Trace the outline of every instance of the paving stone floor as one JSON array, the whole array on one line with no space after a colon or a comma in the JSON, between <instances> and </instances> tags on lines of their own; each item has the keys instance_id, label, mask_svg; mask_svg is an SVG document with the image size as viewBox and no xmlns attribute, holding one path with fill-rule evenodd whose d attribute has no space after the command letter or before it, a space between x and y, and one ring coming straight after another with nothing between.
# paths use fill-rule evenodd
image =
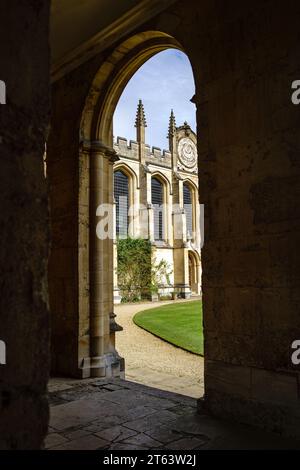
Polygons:
<instances>
[{"instance_id":1,"label":"paving stone floor","mask_svg":"<svg viewBox=\"0 0 300 470\"><path fill-rule=\"evenodd\" d=\"M300 444L246 426L227 423L217 420L203 413L199 414L196 409L197 399L157 389L119 379L106 380L102 379L89 379L82 381L67 379L51 379L49 385L49 397L51 408L51 415L49 431L45 445L47 449L68 450L136 450L143 449L152 450L165 449L169 450L214 449L300 449Z\"/></svg>"}]
</instances>

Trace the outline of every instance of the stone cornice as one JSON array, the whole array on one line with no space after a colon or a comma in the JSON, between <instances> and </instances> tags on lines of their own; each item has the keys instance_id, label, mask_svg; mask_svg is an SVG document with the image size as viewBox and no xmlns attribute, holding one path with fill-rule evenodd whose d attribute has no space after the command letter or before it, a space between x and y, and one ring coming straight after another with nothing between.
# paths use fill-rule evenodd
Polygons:
<instances>
[{"instance_id":1,"label":"stone cornice","mask_svg":"<svg viewBox=\"0 0 300 470\"><path fill-rule=\"evenodd\" d=\"M68 73L110 46L115 42L119 40L124 36L167 8L177 0L143 0L137 5L128 11L115 21L85 42L65 55L59 60L52 64L51 71L51 79L53 83L58 80Z\"/></svg>"}]
</instances>

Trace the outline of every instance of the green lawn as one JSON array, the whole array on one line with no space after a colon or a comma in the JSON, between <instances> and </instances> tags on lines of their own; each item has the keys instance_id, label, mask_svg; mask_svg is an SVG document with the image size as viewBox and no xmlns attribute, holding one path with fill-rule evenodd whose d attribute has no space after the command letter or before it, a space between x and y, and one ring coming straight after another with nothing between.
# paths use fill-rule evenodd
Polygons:
<instances>
[{"instance_id":1,"label":"green lawn","mask_svg":"<svg viewBox=\"0 0 300 470\"><path fill-rule=\"evenodd\" d=\"M202 305L201 301L192 301L190 302L170 304L139 312L134 316L133 320L135 324L163 339L183 349L199 355L203 355L203 339L202 316Z\"/></svg>"}]
</instances>

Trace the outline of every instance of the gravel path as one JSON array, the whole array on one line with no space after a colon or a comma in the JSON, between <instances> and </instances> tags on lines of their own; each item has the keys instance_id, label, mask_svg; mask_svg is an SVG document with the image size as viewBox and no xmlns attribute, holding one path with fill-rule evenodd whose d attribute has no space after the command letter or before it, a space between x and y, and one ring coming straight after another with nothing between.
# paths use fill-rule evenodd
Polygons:
<instances>
[{"instance_id":1,"label":"gravel path","mask_svg":"<svg viewBox=\"0 0 300 470\"><path fill-rule=\"evenodd\" d=\"M126 379L149 385L155 387L197 397L203 395L203 358L176 347L158 338L139 327L134 324L132 319L135 314L140 311L155 307L162 304L165 305L173 302L162 302L158 303L128 304L115 306L116 320L125 330L116 334L116 347L120 355L125 358L126 368Z\"/></svg>"}]
</instances>

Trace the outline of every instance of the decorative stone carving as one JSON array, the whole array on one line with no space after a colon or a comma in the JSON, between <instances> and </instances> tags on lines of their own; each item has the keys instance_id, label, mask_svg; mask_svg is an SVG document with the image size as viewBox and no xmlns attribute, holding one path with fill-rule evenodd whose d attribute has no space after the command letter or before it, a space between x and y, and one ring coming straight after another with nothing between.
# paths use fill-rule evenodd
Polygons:
<instances>
[{"instance_id":1,"label":"decorative stone carving","mask_svg":"<svg viewBox=\"0 0 300 470\"><path fill-rule=\"evenodd\" d=\"M193 141L189 138L187 137L183 137L185 138L180 139L178 146L178 153L179 159L182 164L189 169L195 167L197 160L197 151L196 146Z\"/></svg>"}]
</instances>

